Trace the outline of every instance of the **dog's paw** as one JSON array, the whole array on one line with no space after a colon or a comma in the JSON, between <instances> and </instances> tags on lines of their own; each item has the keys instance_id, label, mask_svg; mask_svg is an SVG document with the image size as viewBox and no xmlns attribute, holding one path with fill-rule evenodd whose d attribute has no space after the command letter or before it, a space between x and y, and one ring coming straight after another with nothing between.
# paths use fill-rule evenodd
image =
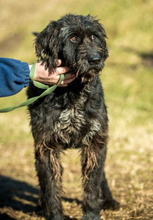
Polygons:
<instances>
[{"instance_id":1,"label":"dog's paw","mask_svg":"<svg viewBox=\"0 0 153 220\"><path fill-rule=\"evenodd\" d=\"M120 207L120 203L118 202L114 199L110 200L108 200L104 201L102 205L102 209L105 210L109 209L110 210L118 210Z\"/></svg>"},{"instance_id":2,"label":"dog's paw","mask_svg":"<svg viewBox=\"0 0 153 220\"><path fill-rule=\"evenodd\" d=\"M49 217L50 216L46 217L46 220L63 220L65 219L61 216L57 216L59 215L52 217L51 216Z\"/></svg>"}]
</instances>

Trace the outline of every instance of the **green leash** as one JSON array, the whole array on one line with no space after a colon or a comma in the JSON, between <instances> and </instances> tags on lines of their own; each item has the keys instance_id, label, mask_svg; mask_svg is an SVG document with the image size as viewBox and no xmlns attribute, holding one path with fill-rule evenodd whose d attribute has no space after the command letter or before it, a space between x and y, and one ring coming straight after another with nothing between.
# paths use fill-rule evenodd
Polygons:
<instances>
[{"instance_id":1,"label":"green leash","mask_svg":"<svg viewBox=\"0 0 153 220\"><path fill-rule=\"evenodd\" d=\"M17 106L4 108L0 109L0 113L10 112L11 111L21 107L27 106L31 104L40 98L45 96L48 95L54 91L57 87L64 79L64 74L62 74L61 73L60 78L56 85L51 86L43 84L34 80L34 75L36 64L36 62L32 67L30 71L30 77L34 85L37 87L45 90L41 95L34 97L31 98L25 101L19 105Z\"/></svg>"}]
</instances>

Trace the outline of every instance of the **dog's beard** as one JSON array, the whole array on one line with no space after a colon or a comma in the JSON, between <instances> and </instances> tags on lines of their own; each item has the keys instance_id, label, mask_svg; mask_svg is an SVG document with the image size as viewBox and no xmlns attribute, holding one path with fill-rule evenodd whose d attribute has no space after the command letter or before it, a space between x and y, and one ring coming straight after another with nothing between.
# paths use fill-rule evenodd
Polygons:
<instances>
[{"instance_id":1,"label":"dog's beard","mask_svg":"<svg viewBox=\"0 0 153 220\"><path fill-rule=\"evenodd\" d=\"M92 69L87 72L82 74L78 74L78 78L79 76L81 78L81 82L83 83L92 82L90 81L94 80L94 78L98 75L97 71L96 71L93 69Z\"/></svg>"},{"instance_id":2,"label":"dog's beard","mask_svg":"<svg viewBox=\"0 0 153 220\"><path fill-rule=\"evenodd\" d=\"M96 77L97 77L99 72L103 69L104 65L104 61L103 57L98 64L93 64L91 65L88 61L87 55L85 54L79 55L79 54L75 57L69 56L73 53L68 53L70 54L60 54L60 57L59 57L62 61L62 66L66 66L69 68L69 72L74 74L77 77L75 78L79 78L82 83L86 83L91 81Z\"/></svg>"},{"instance_id":3,"label":"dog's beard","mask_svg":"<svg viewBox=\"0 0 153 220\"><path fill-rule=\"evenodd\" d=\"M101 60L98 65L94 64L96 65L90 65L87 60L79 59L81 60L77 60L79 61L72 63L74 64L70 64L66 62L68 67L70 71L71 72L77 77L75 78L79 78L83 84L84 83L91 82L91 81L95 79L94 78L98 76L99 72L103 69L104 65L104 63L102 59Z\"/></svg>"}]
</instances>

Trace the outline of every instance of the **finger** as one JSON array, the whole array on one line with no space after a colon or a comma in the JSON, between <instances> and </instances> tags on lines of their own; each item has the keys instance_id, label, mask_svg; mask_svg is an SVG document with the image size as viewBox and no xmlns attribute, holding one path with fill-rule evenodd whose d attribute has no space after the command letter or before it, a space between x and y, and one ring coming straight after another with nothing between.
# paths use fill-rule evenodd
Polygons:
<instances>
[{"instance_id":1,"label":"finger","mask_svg":"<svg viewBox=\"0 0 153 220\"><path fill-rule=\"evenodd\" d=\"M76 77L73 75L74 76L70 76L72 77L68 79L64 79L59 86L66 86L72 82Z\"/></svg>"},{"instance_id":2,"label":"finger","mask_svg":"<svg viewBox=\"0 0 153 220\"><path fill-rule=\"evenodd\" d=\"M73 77L72 75L69 79L65 79L63 82L67 84L71 83L71 82L77 77L73 75Z\"/></svg>"},{"instance_id":3,"label":"finger","mask_svg":"<svg viewBox=\"0 0 153 220\"><path fill-rule=\"evenodd\" d=\"M67 80L72 78L76 76L75 75L70 73L65 73L64 76L65 76L64 80Z\"/></svg>"},{"instance_id":4,"label":"finger","mask_svg":"<svg viewBox=\"0 0 153 220\"><path fill-rule=\"evenodd\" d=\"M57 66L60 66L62 64L62 60L58 59L57 64Z\"/></svg>"},{"instance_id":5,"label":"finger","mask_svg":"<svg viewBox=\"0 0 153 220\"><path fill-rule=\"evenodd\" d=\"M57 67L55 71L57 75L58 75L69 72L69 71L68 67Z\"/></svg>"}]
</instances>

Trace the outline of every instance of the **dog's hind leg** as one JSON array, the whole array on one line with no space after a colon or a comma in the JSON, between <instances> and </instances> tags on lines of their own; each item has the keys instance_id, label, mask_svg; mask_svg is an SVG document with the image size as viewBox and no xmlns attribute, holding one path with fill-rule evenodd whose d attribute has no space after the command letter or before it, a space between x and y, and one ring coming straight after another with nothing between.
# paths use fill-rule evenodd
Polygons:
<instances>
[{"instance_id":1,"label":"dog's hind leg","mask_svg":"<svg viewBox=\"0 0 153 220\"><path fill-rule=\"evenodd\" d=\"M43 145L40 145L36 146L35 154L36 160L36 168L38 176L40 187L40 200L45 216L47 220L63 220L62 206L61 202L61 198L62 184L61 185L62 179L62 169L59 158L59 152L56 152L52 149L47 147L42 144Z\"/></svg>"},{"instance_id":2,"label":"dog's hind leg","mask_svg":"<svg viewBox=\"0 0 153 220\"><path fill-rule=\"evenodd\" d=\"M95 142L88 146L83 147L81 157L82 155L82 175L84 192L83 201L83 212L84 214L82 220L100 220L100 214L102 201L101 198L101 180L104 164L106 152L106 148L104 144L103 147L100 143L96 143L95 144L96 140L93 141Z\"/></svg>"},{"instance_id":3,"label":"dog's hind leg","mask_svg":"<svg viewBox=\"0 0 153 220\"><path fill-rule=\"evenodd\" d=\"M103 202L102 203L102 209L109 209L114 210L119 209L120 205L113 197L111 192L109 188L107 180L105 176L105 172L103 172L102 175L101 193L101 197Z\"/></svg>"}]
</instances>

